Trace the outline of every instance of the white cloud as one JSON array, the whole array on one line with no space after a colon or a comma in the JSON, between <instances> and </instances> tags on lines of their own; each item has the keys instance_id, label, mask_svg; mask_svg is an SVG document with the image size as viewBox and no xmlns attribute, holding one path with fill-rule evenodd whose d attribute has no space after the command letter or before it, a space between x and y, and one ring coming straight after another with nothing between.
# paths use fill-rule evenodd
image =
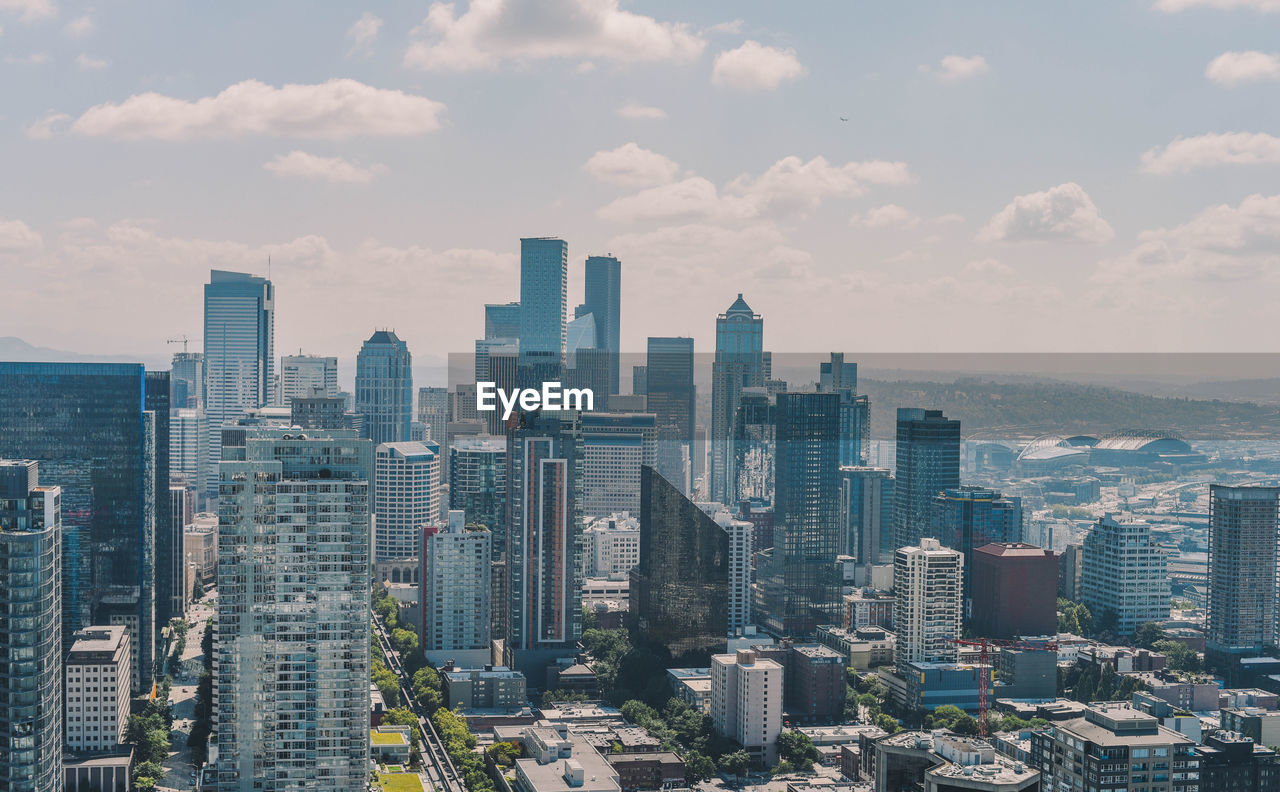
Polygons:
<instances>
[{"instance_id":1,"label":"white cloud","mask_svg":"<svg viewBox=\"0 0 1280 792\"><path fill-rule=\"evenodd\" d=\"M472 0L466 11L458 16L454 3L433 3L424 22L411 33L411 43L404 57L404 66L429 70L463 70L496 67L505 60L526 61L561 58L592 58L624 62L692 61L702 53L706 42L684 24L664 22L620 9L618 0Z\"/></svg>"},{"instance_id":2,"label":"white cloud","mask_svg":"<svg viewBox=\"0 0 1280 792\"><path fill-rule=\"evenodd\" d=\"M66 114L52 112L25 127L25 132L28 138L38 140L44 140L49 139L67 123L72 117Z\"/></svg>"},{"instance_id":3,"label":"white cloud","mask_svg":"<svg viewBox=\"0 0 1280 792\"><path fill-rule=\"evenodd\" d=\"M737 19L733 20L714 24L704 30L708 33L735 35L741 34L745 24L743 19Z\"/></svg>"},{"instance_id":4,"label":"white cloud","mask_svg":"<svg viewBox=\"0 0 1280 792\"><path fill-rule=\"evenodd\" d=\"M939 80L945 82L956 82L984 75L990 72L990 67L983 56L979 55L969 56L950 55L942 58L936 68L923 64L918 68L921 73L932 74Z\"/></svg>"},{"instance_id":5,"label":"white cloud","mask_svg":"<svg viewBox=\"0 0 1280 792\"><path fill-rule=\"evenodd\" d=\"M107 68L109 64L106 60L89 56L87 54L81 53L75 60L76 65L83 70L99 70Z\"/></svg>"},{"instance_id":6,"label":"white cloud","mask_svg":"<svg viewBox=\"0 0 1280 792\"><path fill-rule=\"evenodd\" d=\"M897 228L902 229L914 228L920 224L920 217L903 207L895 204L887 204L869 210L862 214L855 214L850 221L851 225L871 229Z\"/></svg>"},{"instance_id":7,"label":"white cloud","mask_svg":"<svg viewBox=\"0 0 1280 792\"><path fill-rule=\"evenodd\" d=\"M1256 51L1235 51L1224 53L1210 62L1205 71L1207 77L1217 83L1230 86L1253 82L1272 81L1280 79L1280 54L1268 53Z\"/></svg>"},{"instance_id":8,"label":"white cloud","mask_svg":"<svg viewBox=\"0 0 1280 792\"><path fill-rule=\"evenodd\" d=\"M601 181L633 187L647 187L671 182L679 172L679 165L667 157L629 142L612 150L596 152L583 166L586 171Z\"/></svg>"},{"instance_id":9,"label":"white cloud","mask_svg":"<svg viewBox=\"0 0 1280 792\"><path fill-rule=\"evenodd\" d=\"M1263 12L1269 12L1280 11L1280 0L1156 0L1154 7L1167 12L1174 13L1193 8L1208 8L1222 10L1230 10L1245 9Z\"/></svg>"},{"instance_id":10,"label":"white cloud","mask_svg":"<svg viewBox=\"0 0 1280 792\"><path fill-rule=\"evenodd\" d=\"M97 105L84 112L70 127L75 134L123 139L159 139L168 140L228 138L256 135L320 139L343 139L360 136L415 136L439 129L444 104L397 90L378 89L351 79L336 79L316 85L287 84L277 88L252 79L232 85L215 96L189 101L152 92L134 95L122 102Z\"/></svg>"},{"instance_id":11,"label":"white cloud","mask_svg":"<svg viewBox=\"0 0 1280 792\"><path fill-rule=\"evenodd\" d=\"M4 62L9 65L43 65L49 61L49 57L47 53L41 52L37 52L22 56L9 54L4 57Z\"/></svg>"},{"instance_id":12,"label":"white cloud","mask_svg":"<svg viewBox=\"0 0 1280 792\"><path fill-rule=\"evenodd\" d=\"M347 33L347 38L352 42L346 57L356 57L371 54L383 23L382 19L370 12L365 12L350 28Z\"/></svg>"},{"instance_id":13,"label":"white cloud","mask_svg":"<svg viewBox=\"0 0 1280 792\"><path fill-rule=\"evenodd\" d=\"M324 181L338 183L369 183L377 176L386 172L386 166L377 163L367 166L339 157L324 157L297 150L284 154L278 155L262 166L278 176L299 178L315 181Z\"/></svg>"},{"instance_id":14,"label":"white cloud","mask_svg":"<svg viewBox=\"0 0 1280 792\"><path fill-rule=\"evenodd\" d=\"M6 220L0 217L0 254L13 253L29 253L40 249L43 243L41 235L21 220Z\"/></svg>"},{"instance_id":15,"label":"white cloud","mask_svg":"<svg viewBox=\"0 0 1280 792\"><path fill-rule=\"evenodd\" d=\"M94 31L95 27L94 23L90 15L86 14L68 21L62 31L67 35L76 38L82 38L88 36Z\"/></svg>"},{"instance_id":16,"label":"white cloud","mask_svg":"<svg viewBox=\"0 0 1280 792\"><path fill-rule=\"evenodd\" d=\"M934 222L940 225L947 225L962 224L966 221L963 215L956 213L946 213L935 218Z\"/></svg>"},{"instance_id":17,"label":"white cloud","mask_svg":"<svg viewBox=\"0 0 1280 792\"><path fill-rule=\"evenodd\" d=\"M745 219L755 215L756 209L746 199L721 196L713 183L702 177L692 176L680 181L645 189L636 194L618 199L600 209L597 213L599 217L606 220L630 222L678 218L713 220L726 220Z\"/></svg>"},{"instance_id":18,"label":"white cloud","mask_svg":"<svg viewBox=\"0 0 1280 792\"><path fill-rule=\"evenodd\" d=\"M44 18L56 16L58 7L50 0L0 0L0 11L16 13L25 22L32 22Z\"/></svg>"},{"instance_id":19,"label":"white cloud","mask_svg":"<svg viewBox=\"0 0 1280 792\"><path fill-rule=\"evenodd\" d=\"M616 111L619 116L624 118L636 120L655 120L664 119L668 116L665 111L659 107L643 105L634 102L623 105Z\"/></svg>"},{"instance_id":20,"label":"white cloud","mask_svg":"<svg viewBox=\"0 0 1280 792\"><path fill-rule=\"evenodd\" d=\"M978 233L978 241L1021 241L1052 240L1103 243L1114 237L1114 230L1101 216L1095 204L1080 185L1068 182L1045 191L1018 196L986 224Z\"/></svg>"},{"instance_id":21,"label":"white cloud","mask_svg":"<svg viewBox=\"0 0 1280 792\"><path fill-rule=\"evenodd\" d=\"M760 91L777 89L782 83L797 79L805 74L806 69L799 61L793 49L784 49L763 45L753 40L748 40L736 49L723 51L715 57L712 74L713 84L743 91Z\"/></svg>"},{"instance_id":22,"label":"white cloud","mask_svg":"<svg viewBox=\"0 0 1280 792\"><path fill-rule=\"evenodd\" d=\"M1163 148L1157 147L1146 152L1142 158L1143 170L1150 173L1165 173L1184 172L1199 167L1227 164L1241 164L1248 165L1280 163L1280 138L1264 133L1223 133L1176 139Z\"/></svg>"},{"instance_id":23,"label":"white cloud","mask_svg":"<svg viewBox=\"0 0 1280 792\"><path fill-rule=\"evenodd\" d=\"M964 268L965 272L973 274L1001 276L1007 276L1013 274L1013 269L1009 266L994 258L985 258L987 259L974 260L967 263Z\"/></svg>"}]
</instances>

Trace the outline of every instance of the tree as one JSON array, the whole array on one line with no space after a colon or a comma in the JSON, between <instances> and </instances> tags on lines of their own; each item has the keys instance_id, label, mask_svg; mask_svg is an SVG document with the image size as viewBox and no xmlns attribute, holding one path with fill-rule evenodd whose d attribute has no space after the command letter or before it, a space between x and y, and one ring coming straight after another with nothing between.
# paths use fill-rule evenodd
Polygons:
<instances>
[{"instance_id":1,"label":"tree","mask_svg":"<svg viewBox=\"0 0 1280 792\"><path fill-rule=\"evenodd\" d=\"M415 651L419 648L419 640L417 635L411 630L403 628L397 628L391 631L390 637L390 641L395 651L403 655L411 653Z\"/></svg>"},{"instance_id":2,"label":"tree","mask_svg":"<svg viewBox=\"0 0 1280 792\"><path fill-rule=\"evenodd\" d=\"M691 785L712 779L716 773L716 765L711 758L697 751L691 750L685 753L686 781Z\"/></svg>"},{"instance_id":3,"label":"tree","mask_svg":"<svg viewBox=\"0 0 1280 792\"><path fill-rule=\"evenodd\" d=\"M1177 641L1166 639L1154 642L1152 649L1166 656L1168 669L1180 671L1199 672L1204 668L1200 656L1186 645Z\"/></svg>"},{"instance_id":4,"label":"tree","mask_svg":"<svg viewBox=\"0 0 1280 792\"><path fill-rule=\"evenodd\" d=\"M957 734L968 736L974 736L979 734L979 725L976 719L966 713L964 714L953 723L952 730Z\"/></svg>"},{"instance_id":5,"label":"tree","mask_svg":"<svg viewBox=\"0 0 1280 792\"><path fill-rule=\"evenodd\" d=\"M736 777L740 777L746 775L749 770L751 761L750 756L745 749L726 754L721 757L719 764L720 768L723 772Z\"/></svg>"},{"instance_id":6,"label":"tree","mask_svg":"<svg viewBox=\"0 0 1280 792\"><path fill-rule=\"evenodd\" d=\"M506 741L496 743L488 749L488 753L499 766L512 766L516 760L522 756L522 752L519 746L514 743Z\"/></svg>"},{"instance_id":7,"label":"tree","mask_svg":"<svg viewBox=\"0 0 1280 792\"><path fill-rule=\"evenodd\" d=\"M1156 622L1145 622L1138 627L1134 636L1134 645L1142 648L1151 649L1155 643L1165 638L1164 630Z\"/></svg>"},{"instance_id":8,"label":"tree","mask_svg":"<svg viewBox=\"0 0 1280 792\"><path fill-rule=\"evenodd\" d=\"M893 717L884 713L880 713L875 717L876 725L887 733L892 734L901 729L900 723Z\"/></svg>"},{"instance_id":9,"label":"tree","mask_svg":"<svg viewBox=\"0 0 1280 792\"><path fill-rule=\"evenodd\" d=\"M797 731L784 731L777 737L777 746L779 757L801 772L811 772L813 762L819 759L820 755L809 736Z\"/></svg>"},{"instance_id":10,"label":"tree","mask_svg":"<svg viewBox=\"0 0 1280 792\"><path fill-rule=\"evenodd\" d=\"M192 595L193 600L199 600L203 598L205 591L204 586L200 578L196 577L194 581Z\"/></svg>"},{"instance_id":11,"label":"tree","mask_svg":"<svg viewBox=\"0 0 1280 792\"><path fill-rule=\"evenodd\" d=\"M411 738L411 751L419 751L420 739L420 727L416 716L406 706L397 708L390 708L384 713L381 724L388 726L409 726Z\"/></svg>"}]
</instances>

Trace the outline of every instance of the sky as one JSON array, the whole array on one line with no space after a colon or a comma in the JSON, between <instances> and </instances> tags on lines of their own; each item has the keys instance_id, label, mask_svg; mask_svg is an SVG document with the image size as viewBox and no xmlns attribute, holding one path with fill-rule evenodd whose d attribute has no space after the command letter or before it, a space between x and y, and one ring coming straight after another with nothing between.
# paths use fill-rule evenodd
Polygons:
<instances>
[{"instance_id":1,"label":"sky","mask_svg":"<svg viewBox=\"0 0 1280 792\"><path fill-rule=\"evenodd\" d=\"M556 235L570 243L570 308L581 300L584 257L611 253L623 261L622 348L639 351L648 335L693 335L699 352L712 350L715 317L740 293L765 319L766 347L776 351L953 352L1275 351L1280 272L1280 0L1111 0L1052 3L701 0L697 3L592 0L460 0L454 3L195 3L166 0L0 0L0 335L77 353L164 355L168 338L202 334L201 293L211 267L271 274L277 289L276 349L351 357L375 328L395 328L419 361L467 351L483 330L482 304L519 298L519 237Z\"/></svg>"}]
</instances>

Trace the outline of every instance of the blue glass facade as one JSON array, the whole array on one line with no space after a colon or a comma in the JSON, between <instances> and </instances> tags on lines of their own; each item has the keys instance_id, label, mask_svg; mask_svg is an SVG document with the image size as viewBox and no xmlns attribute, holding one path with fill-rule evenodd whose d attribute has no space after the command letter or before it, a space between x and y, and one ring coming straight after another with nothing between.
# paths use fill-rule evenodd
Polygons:
<instances>
[{"instance_id":1,"label":"blue glass facade","mask_svg":"<svg viewBox=\"0 0 1280 792\"><path fill-rule=\"evenodd\" d=\"M406 344L391 331L378 330L364 343L357 357L355 411L363 416L365 436L376 444L409 441L412 416L412 392L411 356Z\"/></svg>"},{"instance_id":2,"label":"blue glass facade","mask_svg":"<svg viewBox=\"0 0 1280 792\"><path fill-rule=\"evenodd\" d=\"M595 348L609 353L609 394L618 393L619 383L620 315L621 264L619 260L610 256L589 256L585 263L585 286L584 309L595 317Z\"/></svg>"},{"instance_id":3,"label":"blue glass facade","mask_svg":"<svg viewBox=\"0 0 1280 792\"><path fill-rule=\"evenodd\" d=\"M896 460L893 525L893 549L915 545L926 535L931 523L933 498L944 490L959 487L960 451L960 421L946 418L941 411L916 408L899 408L897 412Z\"/></svg>"},{"instance_id":4,"label":"blue glass facade","mask_svg":"<svg viewBox=\"0 0 1280 792\"><path fill-rule=\"evenodd\" d=\"M520 331L519 337L521 355L550 356L557 358L564 353L566 341L567 285L567 243L563 240L551 238L521 238Z\"/></svg>"}]
</instances>

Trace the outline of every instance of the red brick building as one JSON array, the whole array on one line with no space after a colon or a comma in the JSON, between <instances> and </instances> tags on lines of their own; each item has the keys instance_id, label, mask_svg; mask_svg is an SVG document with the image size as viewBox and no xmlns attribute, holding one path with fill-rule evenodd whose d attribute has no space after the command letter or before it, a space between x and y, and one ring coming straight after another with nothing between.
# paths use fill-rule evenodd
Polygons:
<instances>
[{"instance_id":1,"label":"red brick building","mask_svg":"<svg viewBox=\"0 0 1280 792\"><path fill-rule=\"evenodd\" d=\"M1056 609L1058 558L1057 553L1024 543L991 543L975 550L970 574L972 602L968 623L978 636L997 638L1052 635L1057 633Z\"/></svg>"}]
</instances>

